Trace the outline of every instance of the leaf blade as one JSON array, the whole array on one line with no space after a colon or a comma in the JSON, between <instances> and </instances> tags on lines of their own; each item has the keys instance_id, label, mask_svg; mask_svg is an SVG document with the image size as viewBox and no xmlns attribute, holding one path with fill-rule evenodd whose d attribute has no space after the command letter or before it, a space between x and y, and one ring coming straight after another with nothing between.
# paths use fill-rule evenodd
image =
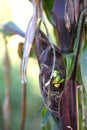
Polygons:
<instances>
[{"instance_id":1,"label":"leaf blade","mask_svg":"<svg viewBox=\"0 0 87 130\"><path fill-rule=\"evenodd\" d=\"M49 1L51 0L43 0L43 4L44 10L49 21L54 27L55 25L55 23L51 12L54 2L53 0Z\"/></svg>"},{"instance_id":2,"label":"leaf blade","mask_svg":"<svg viewBox=\"0 0 87 130\"><path fill-rule=\"evenodd\" d=\"M7 36L9 36L17 34L23 37L25 36L25 32L20 28L17 26L19 25L17 25L13 22L12 21L8 21L8 22L1 26L0 27L0 32Z\"/></svg>"},{"instance_id":3,"label":"leaf blade","mask_svg":"<svg viewBox=\"0 0 87 130\"><path fill-rule=\"evenodd\" d=\"M85 86L86 93L87 91L87 42L86 40L83 50L80 61L81 72L84 88Z\"/></svg>"},{"instance_id":4,"label":"leaf blade","mask_svg":"<svg viewBox=\"0 0 87 130\"><path fill-rule=\"evenodd\" d=\"M48 109L45 114L43 115L45 115L41 123L41 126L45 126L46 125L51 114L51 113Z\"/></svg>"}]
</instances>

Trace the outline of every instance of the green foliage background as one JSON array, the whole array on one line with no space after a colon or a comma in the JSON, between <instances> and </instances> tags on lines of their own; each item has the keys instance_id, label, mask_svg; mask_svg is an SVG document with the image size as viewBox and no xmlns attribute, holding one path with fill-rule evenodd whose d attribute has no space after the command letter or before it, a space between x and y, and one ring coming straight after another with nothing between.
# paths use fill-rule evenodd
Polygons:
<instances>
[{"instance_id":1,"label":"green foliage background","mask_svg":"<svg viewBox=\"0 0 87 130\"><path fill-rule=\"evenodd\" d=\"M25 130L29 129L34 130L34 129L39 130L41 129L40 123L41 119L41 114L40 114L37 116L36 117L34 116L38 109L42 103L42 99L40 95L40 92L38 83L38 79L39 70L36 59L33 59L32 56L29 60L28 71L28 75L27 73L28 79L27 77L28 82L27 91L27 114L26 121ZM18 56L17 51L17 46L14 48L11 47L11 44L8 44L9 53L10 59L10 67L11 85L11 130L16 130L20 129L21 115L21 105L22 89L21 82L20 69L21 61ZM3 43L1 47L2 49L0 56L0 130L4 129L3 128L3 122L2 107L4 99L5 88L6 86L4 76L4 68L3 64L4 52L4 45Z\"/></svg>"},{"instance_id":2,"label":"green foliage background","mask_svg":"<svg viewBox=\"0 0 87 130\"><path fill-rule=\"evenodd\" d=\"M21 105L22 89L21 82L20 69L21 61L19 57L18 56L17 50L18 48L18 44L21 40L23 43L24 39L18 36L13 36L10 38L8 38L8 49L10 61L10 69L11 87L11 130L18 130L20 129L21 115ZM27 96L27 114L26 121L25 130L29 130L28 129L32 130L37 129L35 130L41 129L40 123L41 119L41 114L35 117L34 115L37 111L42 102L42 97L41 99L40 93L38 81L37 76L38 78L39 71L36 59L34 59L31 57L29 61L28 72L27 76L28 74L27 81L28 79ZM30 16L30 12L32 12L32 8L31 4L29 4L29 1L25 0L18 0L20 1L14 0L16 1L10 0L0 0L0 23L1 25L9 21L10 20L14 21L22 29L26 30L27 25L32 14ZM2 34L0 34L0 130L1 130L5 129L2 127L4 126L3 122L2 107L4 99L5 89L6 85L4 77L4 67L3 62L5 49L4 46L4 40L2 36ZM24 7L25 5L26 7L26 8ZM25 8L25 10L22 9Z\"/></svg>"}]
</instances>

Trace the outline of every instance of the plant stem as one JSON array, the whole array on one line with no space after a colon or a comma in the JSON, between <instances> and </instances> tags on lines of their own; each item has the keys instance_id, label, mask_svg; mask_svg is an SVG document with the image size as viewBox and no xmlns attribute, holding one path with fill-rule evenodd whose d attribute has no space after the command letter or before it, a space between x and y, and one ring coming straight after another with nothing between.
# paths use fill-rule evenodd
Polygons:
<instances>
[{"instance_id":1,"label":"plant stem","mask_svg":"<svg viewBox=\"0 0 87 130\"><path fill-rule=\"evenodd\" d=\"M6 85L5 92L5 96L3 104L3 112L4 126L5 130L9 130L10 129L11 121L11 117L10 116L11 112L10 109L11 111L10 104L10 97L11 99L10 94L10 88L11 90L10 86L11 88L10 79L10 65L8 53L7 42L6 36L4 36L5 45L5 49L4 64L4 71L5 69L4 73Z\"/></svg>"},{"instance_id":2,"label":"plant stem","mask_svg":"<svg viewBox=\"0 0 87 130\"><path fill-rule=\"evenodd\" d=\"M22 86L22 115L21 126L21 130L24 130L25 123L26 113L26 83L23 83Z\"/></svg>"}]
</instances>

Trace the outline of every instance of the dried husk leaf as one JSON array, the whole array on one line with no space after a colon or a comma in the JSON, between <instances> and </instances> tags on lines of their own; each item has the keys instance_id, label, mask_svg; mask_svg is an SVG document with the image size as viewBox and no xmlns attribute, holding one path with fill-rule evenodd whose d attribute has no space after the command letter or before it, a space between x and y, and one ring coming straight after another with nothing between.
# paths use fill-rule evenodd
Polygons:
<instances>
[{"instance_id":1,"label":"dried husk leaf","mask_svg":"<svg viewBox=\"0 0 87 130\"><path fill-rule=\"evenodd\" d=\"M36 42L37 54L38 60L42 52L46 49L49 44L49 42L44 33L42 33L42 31L38 28L36 32L35 40ZM45 41L45 45L44 43ZM39 60L38 61L39 63Z\"/></svg>"},{"instance_id":2,"label":"dried husk leaf","mask_svg":"<svg viewBox=\"0 0 87 130\"><path fill-rule=\"evenodd\" d=\"M58 110L60 102L61 96L61 94L64 88L64 83L62 84L61 85L59 88L55 88L51 83L51 82L46 86L45 86L47 82L49 82L52 71L53 61L53 52L52 48L53 49L50 44L48 40L44 34L40 31L39 30L36 36L36 44L38 56L38 60L40 69L40 73L39 77L40 87L42 95L43 98L47 108L49 109L56 118L59 118L59 112ZM65 68L62 57L58 48L55 47L56 61L54 69L58 71L61 77L61 78L65 78ZM37 37L40 35L41 37L42 38ZM44 39L45 40L41 40L41 38Z\"/></svg>"}]
</instances>

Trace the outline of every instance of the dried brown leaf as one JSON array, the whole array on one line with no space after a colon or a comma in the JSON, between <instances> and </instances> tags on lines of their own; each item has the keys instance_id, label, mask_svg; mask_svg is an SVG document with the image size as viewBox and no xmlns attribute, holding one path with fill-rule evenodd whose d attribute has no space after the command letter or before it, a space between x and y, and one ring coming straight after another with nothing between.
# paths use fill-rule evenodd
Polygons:
<instances>
[{"instance_id":1,"label":"dried brown leaf","mask_svg":"<svg viewBox=\"0 0 87 130\"><path fill-rule=\"evenodd\" d=\"M35 5L34 8L33 15L29 23L26 35L25 39L24 48L23 56L22 65L22 83L26 82L26 74L25 76L26 72L26 69L28 61L28 56L29 56L33 41L35 36L35 32L37 27L37 20L38 18L37 13L37 9Z\"/></svg>"},{"instance_id":2,"label":"dried brown leaf","mask_svg":"<svg viewBox=\"0 0 87 130\"><path fill-rule=\"evenodd\" d=\"M61 87L57 88L55 87L51 84L50 80L51 74L53 70L52 71L54 58L53 51L53 49L49 41L45 35L39 30L37 33L36 38L36 44L38 56L38 60L40 69L40 73L39 77L40 87L43 98L48 109L52 112L55 117L59 118L59 112L58 110L60 102L61 96L61 94L64 88L64 83L59 86ZM61 77L61 78L65 78L65 68L62 57L60 53L59 49L54 46L55 50L55 64L54 69L58 71ZM39 35L40 37L40 38L38 37Z\"/></svg>"},{"instance_id":3,"label":"dried brown leaf","mask_svg":"<svg viewBox=\"0 0 87 130\"><path fill-rule=\"evenodd\" d=\"M33 6L33 15L29 23L26 34L25 38L24 49L23 53L22 68L22 83L26 82L26 70L28 61L28 57L30 53L33 41L35 37L35 33L37 29L37 22L38 18L42 16L42 11L43 13L42 6L42 1L38 0L39 1L33 0L32 0Z\"/></svg>"}]
</instances>

